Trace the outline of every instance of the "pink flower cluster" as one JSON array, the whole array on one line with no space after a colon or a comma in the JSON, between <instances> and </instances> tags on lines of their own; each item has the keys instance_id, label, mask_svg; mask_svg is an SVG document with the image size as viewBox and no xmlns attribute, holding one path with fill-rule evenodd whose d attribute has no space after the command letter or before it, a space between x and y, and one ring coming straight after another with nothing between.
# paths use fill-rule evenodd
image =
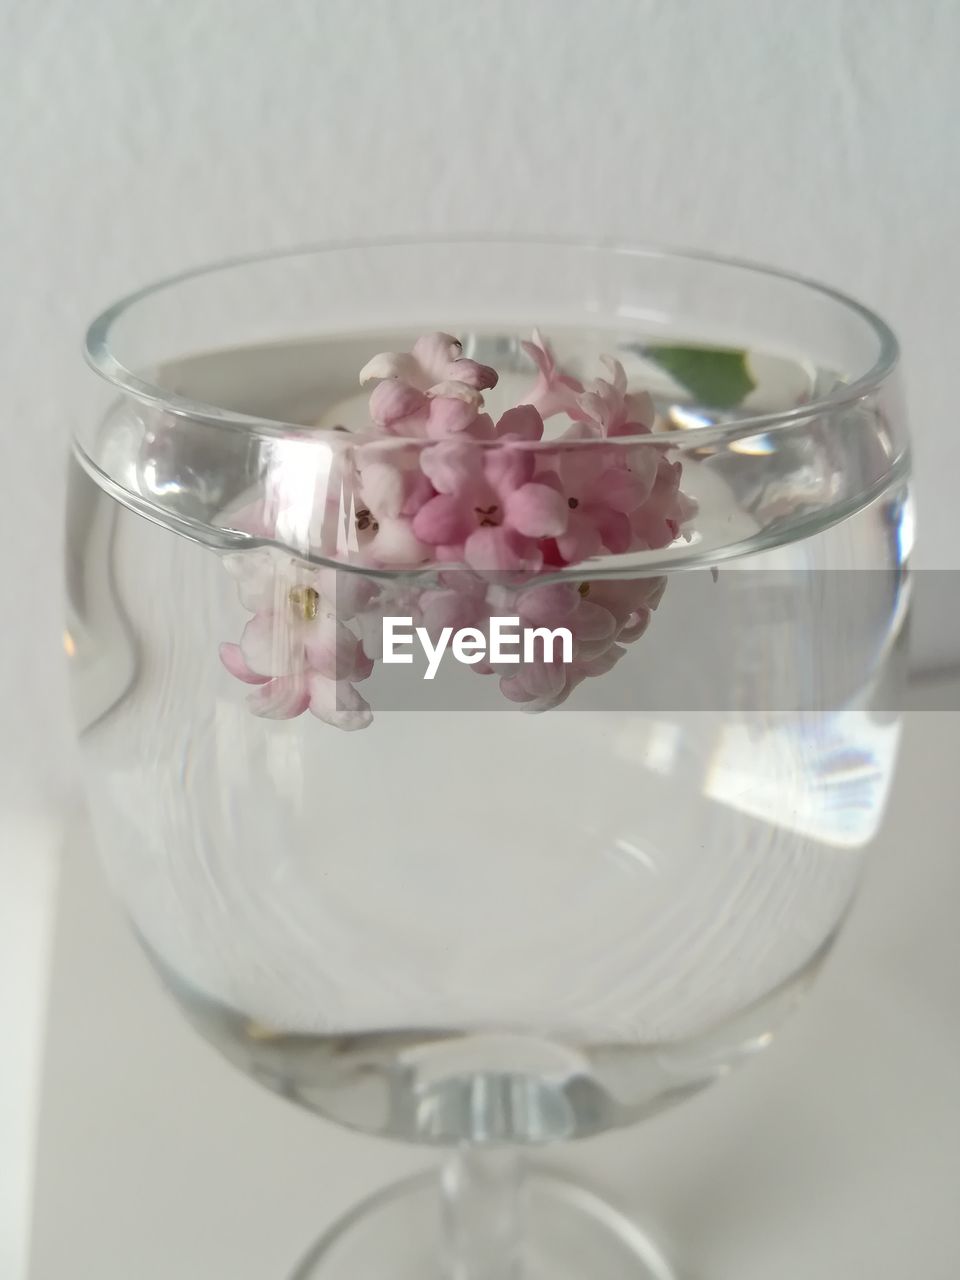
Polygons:
<instances>
[{"instance_id":1,"label":"pink flower cluster","mask_svg":"<svg viewBox=\"0 0 960 1280\"><path fill-rule=\"evenodd\" d=\"M594 558L662 548L676 539L696 508L680 488L681 468L663 445L643 440L651 431L656 411L647 393L630 393L621 363L606 358L608 376L585 385L560 371L547 344L537 333L523 346L537 370L536 382L523 402L494 418L484 410L483 392L498 384L497 371L463 356L459 341L442 332L420 338L411 352L376 355L361 372L361 384L373 384L368 409L375 429L350 448L344 483L349 513L349 562L367 569L420 569L414 588L383 579L359 574L352 568L318 570L272 548L227 556L244 607L253 614L238 644L221 645L221 660L231 675L254 686L250 707L258 715L284 719L307 711L348 730L369 725L372 711L355 686L370 675L378 657L382 618L403 612L433 635L447 627L484 629L493 615L518 615L523 625L569 628L575 644L572 663L538 662L497 668L485 662L471 669L499 676L503 696L537 710L557 705L585 678L606 673L646 627L663 591L662 578L537 581ZM544 420L563 414L568 423L560 435L544 440Z\"/></svg>"}]
</instances>

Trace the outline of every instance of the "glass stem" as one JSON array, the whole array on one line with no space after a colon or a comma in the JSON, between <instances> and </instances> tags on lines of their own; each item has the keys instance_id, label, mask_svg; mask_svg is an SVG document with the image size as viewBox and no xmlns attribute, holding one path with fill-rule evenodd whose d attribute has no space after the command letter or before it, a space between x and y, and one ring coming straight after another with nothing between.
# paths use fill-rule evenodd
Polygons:
<instances>
[{"instance_id":1,"label":"glass stem","mask_svg":"<svg viewBox=\"0 0 960 1280\"><path fill-rule=\"evenodd\" d=\"M448 1155L441 1174L441 1198L444 1280L521 1280L522 1230L522 1187L523 1164L520 1154L513 1148L485 1148L463 1145Z\"/></svg>"}]
</instances>

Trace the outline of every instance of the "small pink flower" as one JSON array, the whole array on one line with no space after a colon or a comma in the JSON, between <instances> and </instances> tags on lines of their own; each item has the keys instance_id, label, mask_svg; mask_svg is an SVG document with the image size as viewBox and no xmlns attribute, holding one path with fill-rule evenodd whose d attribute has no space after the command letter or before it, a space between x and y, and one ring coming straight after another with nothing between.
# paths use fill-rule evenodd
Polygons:
<instances>
[{"instance_id":1,"label":"small pink flower","mask_svg":"<svg viewBox=\"0 0 960 1280\"><path fill-rule=\"evenodd\" d=\"M414 515L432 493L432 488L418 470L404 469L389 462L376 460L379 454L367 451L358 451L357 464L358 479L355 499L354 522L358 547L366 561L372 565L407 567L424 563L431 558L431 549L417 537L414 530Z\"/></svg>"},{"instance_id":2,"label":"small pink flower","mask_svg":"<svg viewBox=\"0 0 960 1280\"><path fill-rule=\"evenodd\" d=\"M509 442L497 447L444 444L425 452L422 464L439 492L416 513L413 522L414 533L422 543L443 549L443 559L461 559L476 570L517 572L537 570L543 562L537 540L559 537L565 531L570 511L556 487L535 481L533 453ZM508 411L497 425L496 432L522 439L543 430L539 414L531 408Z\"/></svg>"},{"instance_id":3,"label":"small pink flower","mask_svg":"<svg viewBox=\"0 0 960 1280\"><path fill-rule=\"evenodd\" d=\"M695 502L681 492L679 486L683 468L680 462L671 462L661 454L655 479L648 499L631 513L630 519L634 545L639 549L657 549L667 546L680 535L682 526L697 510Z\"/></svg>"},{"instance_id":4,"label":"small pink flower","mask_svg":"<svg viewBox=\"0 0 960 1280\"><path fill-rule=\"evenodd\" d=\"M248 699L248 706L254 714L267 719L292 719L309 710L319 718L341 729L350 730L366 727L373 719L369 705L349 682L332 680L308 669L288 675L270 678L259 675L246 664L239 645L223 644L220 648L221 661L227 670L238 679L256 687Z\"/></svg>"},{"instance_id":5,"label":"small pink flower","mask_svg":"<svg viewBox=\"0 0 960 1280\"><path fill-rule=\"evenodd\" d=\"M494 370L462 356L462 345L449 334L435 333L418 339L411 353L381 353L368 362L360 374L361 385L379 382L370 397L370 412L373 423L395 435L440 439L467 431L475 423L483 404L482 391L496 385L498 376Z\"/></svg>"},{"instance_id":6,"label":"small pink flower","mask_svg":"<svg viewBox=\"0 0 960 1280\"><path fill-rule=\"evenodd\" d=\"M332 680L363 680L373 668L363 653L358 639L347 626L326 610L310 616L313 610L323 607L302 589L292 588L287 608L255 613L244 629L239 644L240 654L250 671L260 677L272 678L296 675L308 668Z\"/></svg>"},{"instance_id":7,"label":"small pink flower","mask_svg":"<svg viewBox=\"0 0 960 1280\"><path fill-rule=\"evenodd\" d=\"M656 414L652 399L647 392L628 393L626 374L619 360L604 356L603 360L611 374L612 382L602 378L593 380L577 398L579 417L606 437L648 434L652 429Z\"/></svg>"},{"instance_id":8,"label":"small pink flower","mask_svg":"<svg viewBox=\"0 0 960 1280\"><path fill-rule=\"evenodd\" d=\"M310 713L343 729L363 728L372 720L371 708L355 688L381 656L383 615L408 616L435 637L446 628L488 630L492 615L519 616L523 625L570 628L573 652L514 664L484 660L471 668L480 675L497 674L504 697L535 712L559 705L585 680L607 673L644 632L663 591L664 579L560 581L540 585L535 576L543 568L563 568L605 553L615 555L664 547L681 535L697 504L680 490L681 468L662 443L626 442L622 437L650 435L656 417L646 393L629 393L622 364L607 358L608 376L584 385L560 371L548 345L536 330L533 342L522 344L539 372L528 398L495 421L483 410L482 392L497 383L496 371L465 358L456 339L440 332L418 339L410 353L382 353L366 365L360 381L377 383L370 400L374 437L339 450L315 502L306 511L299 458L285 449L262 489L262 497L231 517L233 527L255 537L358 562L372 569L438 567L427 585L415 577L386 580L347 568L318 570L275 545L223 557L250 618L238 642L221 645L220 659L231 676L251 687L247 702L257 715L280 719ZM531 449L543 436L543 417L561 412L572 422L554 448ZM450 561L468 568L441 570Z\"/></svg>"},{"instance_id":9,"label":"small pink flower","mask_svg":"<svg viewBox=\"0 0 960 1280\"><path fill-rule=\"evenodd\" d=\"M254 687L248 700L252 712L267 718L283 719L298 716L307 710L344 728L363 727L365 703L351 683L369 677L373 664L363 651L359 640L322 597L320 575L272 550L257 550L224 557L238 584L242 603L253 615L243 630L239 644L220 645L220 660L231 676Z\"/></svg>"},{"instance_id":10,"label":"small pink flower","mask_svg":"<svg viewBox=\"0 0 960 1280\"><path fill-rule=\"evenodd\" d=\"M407 437L440 439L465 432L475 424L483 404L480 393L461 383L444 383L424 393L405 384L391 380L380 383L370 397L370 412L373 423L394 435Z\"/></svg>"},{"instance_id":11,"label":"small pink flower","mask_svg":"<svg viewBox=\"0 0 960 1280\"><path fill-rule=\"evenodd\" d=\"M532 342L523 341L520 345L536 366L538 374L534 387L521 403L535 407L544 420L561 412L575 418L579 416L578 397L583 390L582 384L576 379L559 372L553 352L537 328L533 330Z\"/></svg>"},{"instance_id":12,"label":"small pink flower","mask_svg":"<svg viewBox=\"0 0 960 1280\"><path fill-rule=\"evenodd\" d=\"M648 626L651 614L658 606L666 587L666 578L661 576L625 580L616 578L595 579L585 585L588 599L609 612L614 619L616 628L616 638L619 643L629 643L639 638Z\"/></svg>"},{"instance_id":13,"label":"small pink flower","mask_svg":"<svg viewBox=\"0 0 960 1280\"><path fill-rule=\"evenodd\" d=\"M425 393L440 383L457 382L480 391L494 387L499 379L496 370L462 356L462 344L453 336L439 331L417 339L410 353L381 353L373 357L360 372L359 378L361 385L393 378Z\"/></svg>"},{"instance_id":14,"label":"small pink flower","mask_svg":"<svg viewBox=\"0 0 960 1280\"><path fill-rule=\"evenodd\" d=\"M538 477L545 483L554 484L565 499L570 513L566 528L556 540L556 557L548 556L549 561L564 564L578 563L602 552L620 554L632 549L634 537L630 516L643 506L653 487L660 455L653 450L636 449L628 460L622 448L587 443L558 449L556 469Z\"/></svg>"}]
</instances>

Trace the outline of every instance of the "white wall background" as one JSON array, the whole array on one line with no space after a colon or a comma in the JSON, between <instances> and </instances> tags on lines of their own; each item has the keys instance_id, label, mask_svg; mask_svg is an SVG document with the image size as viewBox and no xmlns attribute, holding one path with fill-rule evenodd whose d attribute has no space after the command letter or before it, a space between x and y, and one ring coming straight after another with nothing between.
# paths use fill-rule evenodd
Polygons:
<instances>
[{"instance_id":1,"label":"white wall background","mask_svg":"<svg viewBox=\"0 0 960 1280\"><path fill-rule=\"evenodd\" d=\"M29 809L59 797L69 778L69 729L60 666L59 582L62 459L71 421L89 402L92 380L77 355L82 326L96 308L153 277L211 257L331 236L451 229L606 234L733 252L824 278L874 304L893 321L905 341L907 385L918 442L923 564L956 565L959 524L951 499L960 473L960 428L953 411L960 267L958 146L960 3L949 0L495 0L0 0L2 342L0 346L0 524L5 546L0 635L0 807ZM941 662L952 644L928 618L920 657Z\"/></svg>"}]
</instances>

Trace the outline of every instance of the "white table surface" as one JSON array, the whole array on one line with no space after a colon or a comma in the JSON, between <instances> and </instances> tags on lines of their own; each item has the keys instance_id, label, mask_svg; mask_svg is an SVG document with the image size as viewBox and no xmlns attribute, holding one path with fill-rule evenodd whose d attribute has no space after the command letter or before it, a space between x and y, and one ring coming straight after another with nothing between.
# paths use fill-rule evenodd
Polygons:
<instances>
[{"instance_id":1,"label":"white table surface","mask_svg":"<svg viewBox=\"0 0 960 1280\"><path fill-rule=\"evenodd\" d=\"M721 1085L638 1128L554 1151L550 1162L584 1174L649 1226L691 1280L953 1280L960 1274L960 775L960 713L912 712L907 720L901 765L885 830L850 924L802 1011L782 1030L773 1047ZM432 1154L358 1136L317 1120L270 1095L229 1067L188 1028L157 986L100 881L88 841L76 830L62 865L39 1104L29 1280L284 1280L295 1259L324 1226L366 1191L432 1159ZM942 686L930 684L924 692L933 707L943 702Z\"/></svg>"}]
</instances>

